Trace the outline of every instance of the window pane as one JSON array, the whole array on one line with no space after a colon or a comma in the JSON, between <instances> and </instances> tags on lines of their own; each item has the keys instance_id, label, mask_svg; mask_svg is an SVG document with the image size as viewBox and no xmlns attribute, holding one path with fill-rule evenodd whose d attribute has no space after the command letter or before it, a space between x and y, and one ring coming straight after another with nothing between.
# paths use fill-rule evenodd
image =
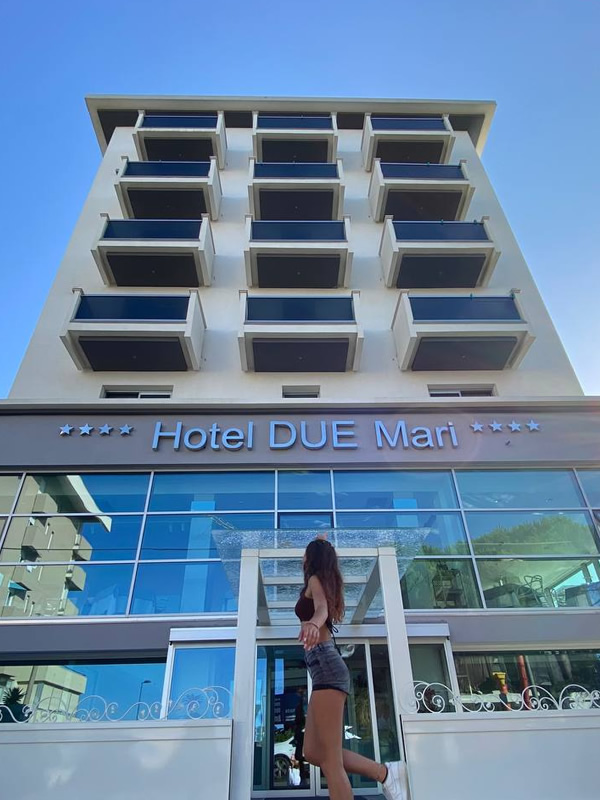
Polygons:
<instances>
[{"instance_id":1,"label":"window pane","mask_svg":"<svg viewBox=\"0 0 600 800\"><path fill-rule=\"evenodd\" d=\"M590 504L594 506L600 506L600 470L578 470L577 473L585 493Z\"/></svg>"},{"instance_id":2,"label":"window pane","mask_svg":"<svg viewBox=\"0 0 600 800\"><path fill-rule=\"evenodd\" d=\"M483 560L478 559L477 563L486 601L488 606L501 608L582 606L586 607L595 606L600 607L600 563L598 559L583 559L561 560L554 559L540 560L519 559Z\"/></svg>"},{"instance_id":3,"label":"window pane","mask_svg":"<svg viewBox=\"0 0 600 800\"><path fill-rule=\"evenodd\" d=\"M447 472L424 471L420 472L390 471L338 471L334 473L336 506L340 509L381 509L456 508L457 504L451 474Z\"/></svg>"},{"instance_id":4,"label":"window pane","mask_svg":"<svg viewBox=\"0 0 600 800\"><path fill-rule=\"evenodd\" d=\"M143 511L149 478L148 474L62 474L60 475L27 475L20 494L16 510L20 513L77 513L120 512Z\"/></svg>"},{"instance_id":5,"label":"window pane","mask_svg":"<svg viewBox=\"0 0 600 800\"><path fill-rule=\"evenodd\" d=\"M374 695L380 748L380 761L385 762L396 761L400 759L398 739L393 700L393 692L389 662L387 645L370 645Z\"/></svg>"},{"instance_id":6,"label":"window pane","mask_svg":"<svg viewBox=\"0 0 600 800\"><path fill-rule=\"evenodd\" d=\"M467 522L475 553L482 555L500 555L505 554L518 555L571 554L576 555L599 552L592 523L587 514L583 512L523 512L519 513L503 512L476 512L466 514Z\"/></svg>"},{"instance_id":7,"label":"window pane","mask_svg":"<svg viewBox=\"0 0 600 800\"><path fill-rule=\"evenodd\" d=\"M170 688L168 718L173 719L206 719L231 718L232 712L235 647L176 647L174 655L172 683Z\"/></svg>"},{"instance_id":8,"label":"window pane","mask_svg":"<svg viewBox=\"0 0 600 800\"><path fill-rule=\"evenodd\" d=\"M274 508L274 472L252 472L222 472L161 474L155 475L150 502L150 511L269 510Z\"/></svg>"},{"instance_id":9,"label":"window pane","mask_svg":"<svg viewBox=\"0 0 600 800\"><path fill-rule=\"evenodd\" d=\"M268 530L273 528L273 514L234 514L216 517L205 515L171 515L149 516L146 522L141 552L141 559L188 559L219 558L219 532L235 530Z\"/></svg>"},{"instance_id":10,"label":"window pane","mask_svg":"<svg viewBox=\"0 0 600 800\"><path fill-rule=\"evenodd\" d=\"M21 703L30 706L33 713L27 718L29 722L63 722L80 721L84 722L129 721L138 719L159 718L165 667L164 659L147 659L143 661L108 662L98 663L82 661L71 661L62 663L13 664L0 667L0 701L6 690L19 689L23 692ZM17 718L23 714L23 709L18 707L13 709L13 715Z\"/></svg>"},{"instance_id":11,"label":"window pane","mask_svg":"<svg viewBox=\"0 0 600 800\"><path fill-rule=\"evenodd\" d=\"M558 702L565 687L573 686L573 692L567 689L562 698L562 707L568 708L571 701L578 702L587 698L582 698L581 687L588 691L600 691L600 650L555 650L532 652L488 652L461 654L456 652L454 656L462 703L467 708L477 708L484 702L498 711L515 710L528 710L535 707L535 700L546 698L550 695Z\"/></svg>"},{"instance_id":12,"label":"window pane","mask_svg":"<svg viewBox=\"0 0 600 800\"><path fill-rule=\"evenodd\" d=\"M418 554L430 555L465 554L469 552L461 517L459 513L420 512L416 513L368 512L357 513L339 512L336 517L338 528L398 529L398 536L401 541L402 530L409 532L416 528L429 530L422 547ZM342 541L343 537L341 531L337 534ZM363 545L369 546L366 540Z\"/></svg>"},{"instance_id":13,"label":"window pane","mask_svg":"<svg viewBox=\"0 0 600 800\"><path fill-rule=\"evenodd\" d=\"M141 564L138 569L133 595L131 614L152 614L209 613L233 612L237 610L237 593L233 592L222 564L217 562L209 563L187 563Z\"/></svg>"},{"instance_id":14,"label":"window pane","mask_svg":"<svg viewBox=\"0 0 600 800\"><path fill-rule=\"evenodd\" d=\"M46 516L42 517L13 517L0 556L0 561L70 561L127 560L135 558L141 526L142 516L117 516L75 517Z\"/></svg>"},{"instance_id":15,"label":"window pane","mask_svg":"<svg viewBox=\"0 0 600 800\"><path fill-rule=\"evenodd\" d=\"M444 646L440 644L410 644L409 646L411 664L415 686L415 697L418 713L439 713L456 711L450 692L445 687L451 688L448 674Z\"/></svg>"},{"instance_id":16,"label":"window pane","mask_svg":"<svg viewBox=\"0 0 600 800\"><path fill-rule=\"evenodd\" d=\"M541 470L488 470L484 471L465 471L456 473L459 490L465 508L527 508L532 509L581 507L583 502L573 474L569 471Z\"/></svg>"},{"instance_id":17,"label":"window pane","mask_svg":"<svg viewBox=\"0 0 600 800\"><path fill-rule=\"evenodd\" d=\"M332 509L331 484L330 473L326 471L278 471L278 509Z\"/></svg>"},{"instance_id":18,"label":"window pane","mask_svg":"<svg viewBox=\"0 0 600 800\"><path fill-rule=\"evenodd\" d=\"M480 608L481 604L476 585L471 562L467 560L414 560L408 568L401 582L404 605L408 609L449 608Z\"/></svg>"},{"instance_id":19,"label":"window pane","mask_svg":"<svg viewBox=\"0 0 600 800\"><path fill-rule=\"evenodd\" d=\"M0 513L9 513L12 509L14 499L19 483L19 476L9 475L0 475Z\"/></svg>"},{"instance_id":20,"label":"window pane","mask_svg":"<svg viewBox=\"0 0 600 800\"><path fill-rule=\"evenodd\" d=\"M6 617L32 617L110 615L125 613L133 565L113 565L95 566L75 564L48 566L30 564L3 568L0 572L0 588L2 600L0 615Z\"/></svg>"},{"instance_id":21,"label":"window pane","mask_svg":"<svg viewBox=\"0 0 600 800\"><path fill-rule=\"evenodd\" d=\"M279 515L279 529L297 529L314 530L321 529L328 530L333 528L333 515L331 514L283 513Z\"/></svg>"}]
</instances>

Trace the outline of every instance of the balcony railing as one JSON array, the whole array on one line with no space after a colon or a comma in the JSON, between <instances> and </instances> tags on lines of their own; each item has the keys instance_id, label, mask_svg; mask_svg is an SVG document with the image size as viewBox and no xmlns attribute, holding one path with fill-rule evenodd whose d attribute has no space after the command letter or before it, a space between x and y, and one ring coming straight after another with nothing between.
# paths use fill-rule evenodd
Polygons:
<instances>
[{"instance_id":1,"label":"balcony railing","mask_svg":"<svg viewBox=\"0 0 600 800\"><path fill-rule=\"evenodd\" d=\"M448 129L443 118L426 118L416 117L406 118L384 117L378 117L371 115L371 122L373 130L380 131L390 130L395 131L444 131Z\"/></svg>"},{"instance_id":2,"label":"balcony railing","mask_svg":"<svg viewBox=\"0 0 600 800\"><path fill-rule=\"evenodd\" d=\"M352 297L248 297L246 311L246 322L276 322L280 323L297 322L355 322L353 302Z\"/></svg>"},{"instance_id":3,"label":"balcony railing","mask_svg":"<svg viewBox=\"0 0 600 800\"><path fill-rule=\"evenodd\" d=\"M202 220L108 220L101 239L108 240L112 239L119 240L191 240L199 238Z\"/></svg>"},{"instance_id":4,"label":"balcony railing","mask_svg":"<svg viewBox=\"0 0 600 800\"><path fill-rule=\"evenodd\" d=\"M122 175L129 177L208 177L211 165L209 161L205 162L199 161L142 161L134 162L128 161Z\"/></svg>"},{"instance_id":5,"label":"balcony railing","mask_svg":"<svg viewBox=\"0 0 600 800\"><path fill-rule=\"evenodd\" d=\"M145 114L140 127L149 128L162 128L167 129L171 128L210 129L214 129L217 127L218 115L199 115L195 116L179 115L167 115Z\"/></svg>"},{"instance_id":6,"label":"balcony railing","mask_svg":"<svg viewBox=\"0 0 600 800\"><path fill-rule=\"evenodd\" d=\"M163 322L178 322L185 321L188 314L189 296L122 296L100 295L82 295L74 317L76 321L115 321L130 322L150 321Z\"/></svg>"},{"instance_id":7,"label":"balcony railing","mask_svg":"<svg viewBox=\"0 0 600 800\"><path fill-rule=\"evenodd\" d=\"M522 321L521 315L516 305L514 298L510 297L410 297L410 303L414 322L497 322Z\"/></svg>"},{"instance_id":8,"label":"balcony railing","mask_svg":"<svg viewBox=\"0 0 600 800\"><path fill-rule=\"evenodd\" d=\"M397 241L490 241L483 222L441 221L437 222L423 221L392 221Z\"/></svg>"},{"instance_id":9,"label":"balcony railing","mask_svg":"<svg viewBox=\"0 0 600 800\"><path fill-rule=\"evenodd\" d=\"M345 221L271 221L255 221L251 223L251 240L257 241L346 241Z\"/></svg>"},{"instance_id":10,"label":"balcony railing","mask_svg":"<svg viewBox=\"0 0 600 800\"><path fill-rule=\"evenodd\" d=\"M429 164L401 163L380 163L381 169L384 178L393 179L436 180L463 180L465 176L461 165Z\"/></svg>"},{"instance_id":11,"label":"balcony railing","mask_svg":"<svg viewBox=\"0 0 600 800\"><path fill-rule=\"evenodd\" d=\"M317 179L337 179L339 175L337 163L300 162L278 163L264 163L260 162L254 164L254 178L275 178L304 179L308 178Z\"/></svg>"},{"instance_id":12,"label":"balcony railing","mask_svg":"<svg viewBox=\"0 0 600 800\"><path fill-rule=\"evenodd\" d=\"M257 128L262 129L296 129L319 130L333 130L333 124L331 116L319 116L289 115L273 115L259 114L257 118Z\"/></svg>"}]
</instances>

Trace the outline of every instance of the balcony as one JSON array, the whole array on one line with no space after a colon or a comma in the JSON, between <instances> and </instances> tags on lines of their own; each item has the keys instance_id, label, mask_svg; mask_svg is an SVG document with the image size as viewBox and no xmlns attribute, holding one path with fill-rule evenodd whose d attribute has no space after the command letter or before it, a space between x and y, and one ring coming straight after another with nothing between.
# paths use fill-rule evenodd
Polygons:
<instances>
[{"instance_id":1,"label":"balcony","mask_svg":"<svg viewBox=\"0 0 600 800\"><path fill-rule=\"evenodd\" d=\"M523 314L517 296L473 295L455 295L443 296L419 295L411 292L400 294L392 325L400 369L416 371L449 371L500 370L517 367L535 338Z\"/></svg>"},{"instance_id":2,"label":"balcony","mask_svg":"<svg viewBox=\"0 0 600 800\"><path fill-rule=\"evenodd\" d=\"M280 297L275 295L263 296L248 296L247 292L240 292L242 325L238 336L243 371L266 372L342 372L358 369L363 336L359 323L359 293L354 291L350 297L330 296Z\"/></svg>"},{"instance_id":3,"label":"balcony","mask_svg":"<svg viewBox=\"0 0 600 800\"><path fill-rule=\"evenodd\" d=\"M338 221L288 220L256 221L247 216L246 221L248 244L244 252L248 286L264 288L309 288L324 289L348 286L350 278L353 253L349 248L350 223L348 218Z\"/></svg>"},{"instance_id":4,"label":"balcony","mask_svg":"<svg viewBox=\"0 0 600 800\"><path fill-rule=\"evenodd\" d=\"M253 137L253 148L254 158L259 162L334 162L336 158L338 137L335 115L327 114L271 114L254 112Z\"/></svg>"},{"instance_id":5,"label":"balcony","mask_svg":"<svg viewBox=\"0 0 600 800\"><path fill-rule=\"evenodd\" d=\"M109 286L192 287L207 286L211 284L214 258L214 246L210 222L207 214L197 220L111 220L103 213L101 225L92 253L105 284Z\"/></svg>"},{"instance_id":6,"label":"balcony","mask_svg":"<svg viewBox=\"0 0 600 800\"><path fill-rule=\"evenodd\" d=\"M474 191L468 180L465 162L455 165L401 163L383 163L376 159L371 177L369 189L369 199L374 221L382 222L385 216L391 215L394 219L406 221L427 220L460 220L464 218Z\"/></svg>"},{"instance_id":7,"label":"balcony","mask_svg":"<svg viewBox=\"0 0 600 800\"><path fill-rule=\"evenodd\" d=\"M486 285L500 254L493 242L486 217L480 222L393 221L389 216L385 221L380 248L380 256L386 286L405 289L422 288L468 288Z\"/></svg>"},{"instance_id":8,"label":"balcony","mask_svg":"<svg viewBox=\"0 0 600 800\"><path fill-rule=\"evenodd\" d=\"M216 159L212 156L210 161L131 162L125 157L115 183L115 187L124 217L152 220L198 220L207 212L213 220L218 220L222 193Z\"/></svg>"},{"instance_id":9,"label":"balcony","mask_svg":"<svg viewBox=\"0 0 600 800\"><path fill-rule=\"evenodd\" d=\"M382 162L447 164L454 142L454 134L447 116L437 117L388 117L366 114L362 137L361 149L364 167L369 172L373 167L374 159L379 158Z\"/></svg>"},{"instance_id":10,"label":"balcony","mask_svg":"<svg viewBox=\"0 0 600 800\"><path fill-rule=\"evenodd\" d=\"M342 164L341 159L335 163L301 162L277 163L258 163L250 159L250 178L248 187L250 211L255 220L339 220L343 214L344 190Z\"/></svg>"},{"instance_id":11,"label":"balcony","mask_svg":"<svg viewBox=\"0 0 600 800\"><path fill-rule=\"evenodd\" d=\"M74 301L61 335L61 339L79 370L122 372L151 372L199 370L203 338L206 324L197 292L193 290L184 295L86 295L78 288L74 293Z\"/></svg>"},{"instance_id":12,"label":"balcony","mask_svg":"<svg viewBox=\"0 0 600 800\"><path fill-rule=\"evenodd\" d=\"M211 157L215 157L219 168L224 169L226 161L226 135L223 113L173 114L162 114L140 112L133 134L135 144L139 159L143 161L209 161Z\"/></svg>"}]
</instances>

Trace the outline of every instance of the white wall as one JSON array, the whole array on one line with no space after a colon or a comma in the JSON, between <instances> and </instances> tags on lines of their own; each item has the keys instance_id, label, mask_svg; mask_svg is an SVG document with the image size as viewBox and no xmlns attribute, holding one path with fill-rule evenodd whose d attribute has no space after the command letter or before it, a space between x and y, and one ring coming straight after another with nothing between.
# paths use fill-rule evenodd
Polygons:
<instances>
[{"instance_id":1,"label":"white wall","mask_svg":"<svg viewBox=\"0 0 600 800\"><path fill-rule=\"evenodd\" d=\"M436 797L452 800L597 800L599 793L596 764L600 732L600 712L593 711L539 712L530 711L451 714L409 715L402 718L411 789L411 800L429 800Z\"/></svg>"},{"instance_id":2,"label":"white wall","mask_svg":"<svg viewBox=\"0 0 600 800\"><path fill-rule=\"evenodd\" d=\"M10 394L10 398L35 399L98 400L103 386L174 386L173 401L191 400L212 402L281 403L281 384L319 384L323 402L379 402L427 396L427 384L494 384L501 396L565 396L581 393L581 389L467 132L458 133L451 161L467 160L468 173L476 189L467 217L475 220L487 214L501 254L490 285L502 293L518 287L537 340L518 369L499 372L425 373L400 372L390 328L399 290L384 287L378 253L383 225L371 221L367 194L370 175L361 167L360 131L340 131L338 154L343 159L346 184L345 213L352 216L351 245L355 253L351 289L360 289L365 340L359 373L328 374L294 373L260 374L242 373L236 337L240 322L238 293L245 285L243 250L245 243L244 215L248 212L248 159L251 155L251 130L229 129L227 167L221 174L223 197L220 220L212 224L216 251L213 286L199 290L208 325L201 371L186 373L79 373L57 336L72 303L72 287L81 287L88 293L131 291L104 287L90 250L99 227L99 214L104 211L117 218L122 217L113 184L123 154L136 159L131 129L117 129L106 152Z\"/></svg>"},{"instance_id":3,"label":"white wall","mask_svg":"<svg viewBox=\"0 0 600 800\"><path fill-rule=\"evenodd\" d=\"M179 800L198 800L203 797L212 800L228 800L231 750L231 720L201 721L180 723L168 721L135 723L28 724L0 725L0 797L18 800L62 800L66 798L84 798L90 800L163 800L170 797Z\"/></svg>"}]
</instances>

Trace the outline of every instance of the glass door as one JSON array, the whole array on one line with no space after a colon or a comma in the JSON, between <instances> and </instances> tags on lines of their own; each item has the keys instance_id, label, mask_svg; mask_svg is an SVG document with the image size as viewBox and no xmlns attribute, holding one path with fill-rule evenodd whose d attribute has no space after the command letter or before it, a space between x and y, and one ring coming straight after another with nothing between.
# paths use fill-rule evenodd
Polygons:
<instances>
[{"instance_id":1,"label":"glass door","mask_svg":"<svg viewBox=\"0 0 600 800\"><path fill-rule=\"evenodd\" d=\"M319 770L305 762L302 755L305 718L310 692L310 680L305 666L303 647L293 644L268 644L257 647L254 746L253 792L254 797L327 795L326 780ZM399 755L398 732L394 714L390 671L386 644L361 641L340 642L340 649L350 671L351 689L345 709L343 744L345 748L377 760L395 760ZM351 775L350 780L354 790L362 795L378 794L377 783L357 775Z\"/></svg>"}]
</instances>

